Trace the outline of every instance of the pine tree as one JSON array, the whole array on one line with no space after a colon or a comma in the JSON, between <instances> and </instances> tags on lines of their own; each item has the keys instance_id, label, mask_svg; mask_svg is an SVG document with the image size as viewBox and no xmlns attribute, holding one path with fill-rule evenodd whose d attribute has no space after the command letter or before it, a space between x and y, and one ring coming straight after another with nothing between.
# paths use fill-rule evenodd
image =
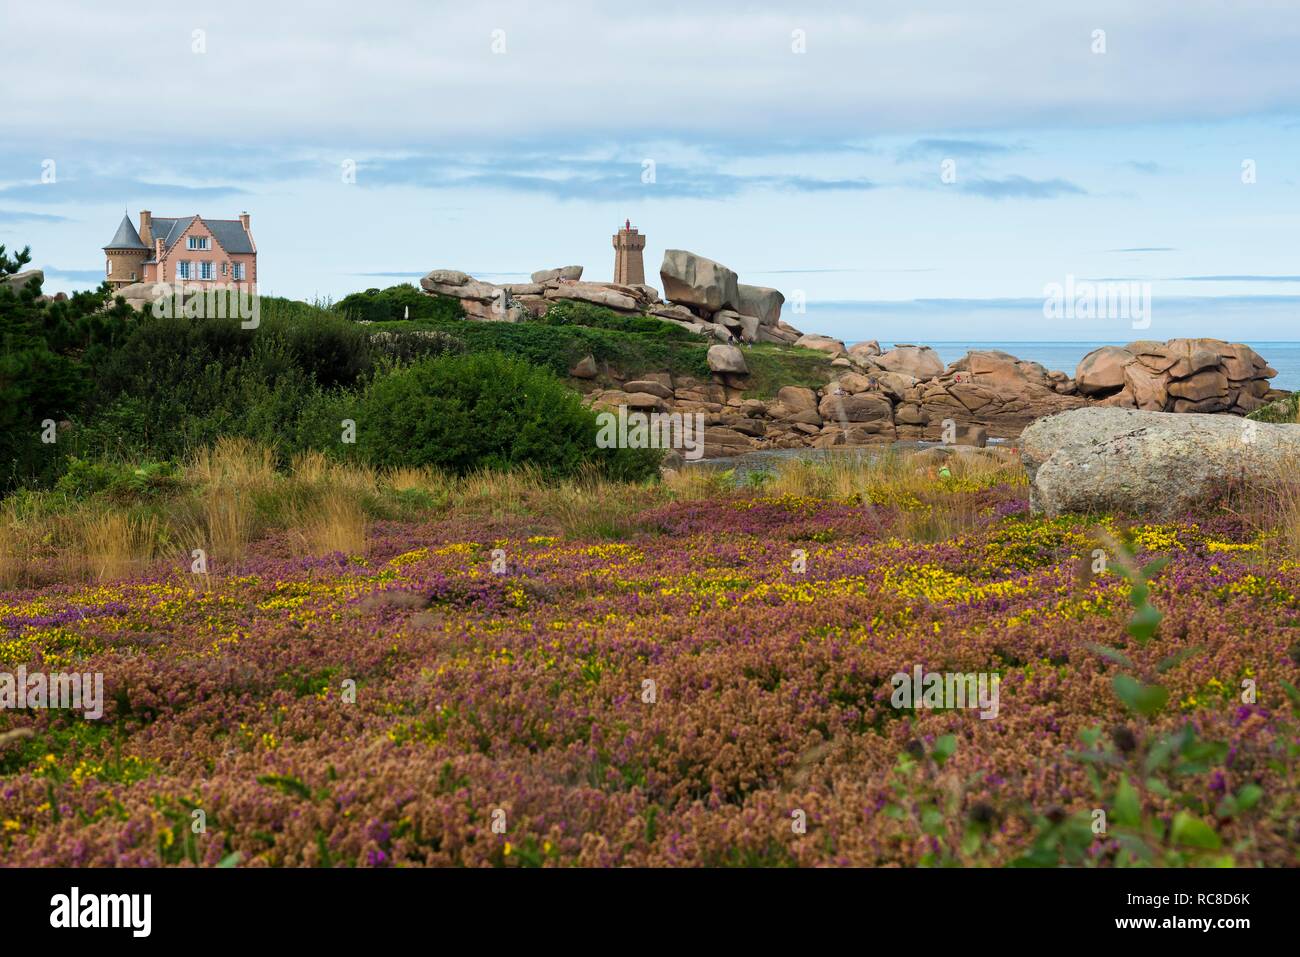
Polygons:
<instances>
[{"instance_id":1,"label":"pine tree","mask_svg":"<svg viewBox=\"0 0 1300 957\"><path fill-rule=\"evenodd\" d=\"M133 312L122 302L106 307L109 290L106 284L94 291L79 293L67 300L52 300L42 296L39 276L20 286L6 281L30 262L30 246L10 257L0 244L0 493L39 476L65 457L57 442L42 441L51 434L46 424L75 416L90 389L89 367L124 334Z\"/></svg>"}]
</instances>

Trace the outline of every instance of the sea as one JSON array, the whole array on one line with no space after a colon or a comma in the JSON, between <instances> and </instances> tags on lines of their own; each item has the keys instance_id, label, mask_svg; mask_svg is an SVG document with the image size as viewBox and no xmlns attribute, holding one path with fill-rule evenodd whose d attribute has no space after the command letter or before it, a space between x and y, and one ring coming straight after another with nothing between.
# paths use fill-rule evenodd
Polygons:
<instances>
[{"instance_id":1,"label":"sea","mask_svg":"<svg viewBox=\"0 0 1300 957\"><path fill-rule=\"evenodd\" d=\"M1080 342L1016 341L955 341L939 342L922 340L917 343L933 347L945 364L955 361L970 351L995 349L1009 353L1023 360L1039 362L1050 370L1060 370L1072 376L1080 360L1089 352L1104 345L1124 346L1126 342L1108 342L1102 341ZM1247 343L1279 373L1271 382L1274 388L1290 390L1300 389L1300 342L1274 341L1253 341ZM881 348L887 350L896 344L881 340Z\"/></svg>"}]
</instances>

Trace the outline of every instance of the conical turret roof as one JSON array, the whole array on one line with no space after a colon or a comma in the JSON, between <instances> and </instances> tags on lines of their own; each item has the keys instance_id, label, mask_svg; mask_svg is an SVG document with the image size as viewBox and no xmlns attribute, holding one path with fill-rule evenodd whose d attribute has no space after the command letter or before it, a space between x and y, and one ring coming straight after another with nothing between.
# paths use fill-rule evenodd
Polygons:
<instances>
[{"instance_id":1,"label":"conical turret roof","mask_svg":"<svg viewBox=\"0 0 1300 957\"><path fill-rule=\"evenodd\" d=\"M129 216L124 214L123 219L110 243L103 247L105 250L114 249L130 249L147 250Z\"/></svg>"}]
</instances>

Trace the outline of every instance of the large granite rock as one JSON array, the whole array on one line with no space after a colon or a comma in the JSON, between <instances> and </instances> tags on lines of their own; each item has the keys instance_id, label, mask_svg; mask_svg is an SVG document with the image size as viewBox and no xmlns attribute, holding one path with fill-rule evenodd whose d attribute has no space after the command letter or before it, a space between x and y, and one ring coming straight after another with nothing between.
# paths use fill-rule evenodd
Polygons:
<instances>
[{"instance_id":1,"label":"large granite rock","mask_svg":"<svg viewBox=\"0 0 1300 957\"><path fill-rule=\"evenodd\" d=\"M1021 456L1031 481L1031 507L1049 514L1116 512L1165 521L1213 505L1260 478L1285 473L1300 456L1300 425L1269 425L1220 415L1167 413L1094 407L1065 412L1036 421L1020 437Z\"/></svg>"},{"instance_id":2,"label":"large granite rock","mask_svg":"<svg viewBox=\"0 0 1300 957\"><path fill-rule=\"evenodd\" d=\"M665 298L674 303L691 305L710 312L716 312L725 308L735 308L740 302L736 272L714 261L685 250L670 249L665 251L660 273Z\"/></svg>"},{"instance_id":3,"label":"large granite rock","mask_svg":"<svg viewBox=\"0 0 1300 957\"><path fill-rule=\"evenodd\" d=\"M1086 355L1076 368L1075 381L1078 392L1105 406L1167 412L1227 412L1241 416L1260 407L1269 391L1268 380L1277 373L1247 345L1206 338L1181 338L1162 343L1143 339L1124 346L1104 346Z\"/></svg>"},{"instance_id":4,"label":"large granite rock","mask_svg":"<svg viewBox=\"0 0 1300 957\"><path fill-rule=\"evenodd\" d=\"M532 273L530 278L533 283L539 284L561 280L576 281L580 279L584 269L580 264L543 270Z\"/></svg>"},{"instance_id":5,"label":"large granite rock","mask_svg":"<svg viewBox=\"0 0 1300 957\"><path fill-rule=\"evenodd\" d=\"M549 300L577 300L603 306L625 312L638 312L638 300L632 296L622 293L603 284L576 282L567 282L556 286L547 286L544 297Z\"/></svg>"},{"instance_id":6,"label":"large granite rock","mask_svg":"<svg viewBox=\"0 0 1300 957\"><path fill-rule=\"evenodd\" d=\"M737 287L739 299L735 307L737 312L758 319L761 326L775 326L780 318L781 308L785 301L782 293L774 288L755 286L739 283Z\"/></svg>"},{"instance_id":7,"label":"large granite rock","mask_svg":"<svg viewBox=\"0 0 1300 957\"><path fill-rule=\"evenodd\" d=\"M711 372L742 375L748 374L747 366L742 352L738 347L731 345L719 345L709 347L706 357Z\"/></svg>"},{"instance_id":8,"label":"large granite rock","mask_svg":"<svg viewBox=\"0 0 1300 957\"><path fill-rule=\"evenodd\" d=\"M892 405L887 397L879 393L839 394L832 392L823 397L819 404L818 413L826 422L861 423L883 419L892 421Z\"/></svg>"},{"instance_id":9,"label":"large granite rock","mask_svg":"<svg viewBox=\"0 0 1300 957\"><path fill-rule=\"evenodd\" d=\"M13 274L6 277L0 277L0 288L9 288L15 295L21 291L30 280L35 279L44 284L44 270L32 269Z\"/></svg>"},{"instance_id":10,"label":"large granite rock","mask_svg":"<svg viewBox=\"0 0 1300 957\"><path fill-rule=\"evenodd\" d=\"M902 373L917 379L928 379L940 375L945 371L945 367L935 350L927 346L899 345L875 358L875 364L888 371Z\"/></svg>"},{"instance_id":11,"label":"large granite rock","mask_svg":"<svg viewBox=\"0 0 1300 957\"><path fill-rule=\"evenodd\" d=\"M427 293L447 296L463 300L472 300L480 302L491 302L500 299L505 293L503 289L496 285L475 280L467 274L452 270L433 270L420 280L420 286Z\"/></svg>"},{"instance_id":12,"label":"large granite rock","mask_svg":"<svg viewBox=\"0 0 1300 957\"><path fill-rule=\"evenodd\" d=\"M801 336L793 343L797 346L824 352L832 356L839 356L845 354L846 350L843 342L824 335L814 334L806 334Z\"/></svg>"},{"instance_id":13,"label":"large granite rock","mask_svg":"<svg viewBox=\"0 0 1300 957\"><path fill-rule=\"evenodd\" d=\"M1087 354L1077 366L1075 378L1078 391L1085 395L1103 395L1120 389L1125 385L1124 367L1134 360L1134 355L1119 347L1104 346Z\"/></svg>"}]
</instances>

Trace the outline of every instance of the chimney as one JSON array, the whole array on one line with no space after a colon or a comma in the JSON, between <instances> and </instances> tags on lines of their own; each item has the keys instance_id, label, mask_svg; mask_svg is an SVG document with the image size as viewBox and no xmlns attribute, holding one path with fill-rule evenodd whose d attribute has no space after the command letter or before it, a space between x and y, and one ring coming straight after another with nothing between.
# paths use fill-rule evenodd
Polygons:
<instances>
[{"instance_id":1,"label":"chimney","mask_svg":"<svg viewBox=\"0 0 1300 957\"><path fill-rule=\"evenodd\" d=\"M140 213L140 223L139 234L142 242L147 246L153 246L151 223L151 212L143 209Z\"/></svg>"},{"instance_id":2,"label":"chimney","mask_svg":"<svg viewBox=\"0 0 1300 957\"><path fill-rule=\"evenodd\" d=\"M246 234L250 231L250 217L249 212L245 211L240 213L239 220Z\"/></svg>"}]
</instances>

